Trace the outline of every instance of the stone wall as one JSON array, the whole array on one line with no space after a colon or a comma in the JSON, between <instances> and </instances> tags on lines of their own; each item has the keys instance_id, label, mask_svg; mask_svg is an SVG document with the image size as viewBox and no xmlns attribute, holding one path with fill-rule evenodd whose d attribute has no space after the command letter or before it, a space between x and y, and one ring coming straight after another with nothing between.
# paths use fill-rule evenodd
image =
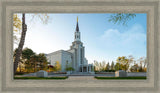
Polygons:
<instances>
[{"instance_id":1,"label":"stone wall","mask_svg":"<svg viewBox=\"0 0 160 93\"><path fill-rule=\"evenodd\" d=\"M72 54L68 52L64 51L62 51L62 56L61 65L61 69L63 72L67 70L65 70L67 65L66 63L68 62L68 67L71 66L72 68L72 57L71 59Z\"/></svg>"},{"instance_id":2,"label":"stone wall","mask_svg":"<svg viewBox=\"0 0 160 93\"><path fill-rule=\"evenodd\" d=\"M52 64L50 65L55 65L56 61L58 61L61 65L61 71L64 72L65 72L67 60L69 65L71 64L72 67L72 57L71 59L72 53L67 52L67 51L61 50L54 52L47 55L47 57L48 61Z\"/></svg>"},{"instance_id":3,"label":"stone wall","mask_svg":"<svg viewBox=\"0 0 160 93\"><path fill-rule=\"evenodd\" d=\"M58 51L48 54L47 57L48 61L52 64L50 65L54 65L56 61L59 61L61 65L61 60L62 56L61 51L62 50Z\"/></svg>"},{"instance_id":4,"label":"stone wall","mask_svg":"<svg viewBox=\"0 0 160 93\"><path fill-rule=\"evenodd\" d=\"M147 73L145 72L128 72L127 75L127 77L143 77L147 76ZM113 77L115 76L115 73L113 72L100 72L94 75L96 76L100 76Z\"/></svg>"},{"instance_id":5,"label":"stone wall","mask_svg":"<svg viewBox=\"0 0 160 93\"><path fill-rule=\"evenodd\" d=\"M129 77L134 76L138 76L136 77L141 76L146 76L147 73L145 72L131 72L127 73L127 76L131 76Z\"/></svg>"}]
</instances>

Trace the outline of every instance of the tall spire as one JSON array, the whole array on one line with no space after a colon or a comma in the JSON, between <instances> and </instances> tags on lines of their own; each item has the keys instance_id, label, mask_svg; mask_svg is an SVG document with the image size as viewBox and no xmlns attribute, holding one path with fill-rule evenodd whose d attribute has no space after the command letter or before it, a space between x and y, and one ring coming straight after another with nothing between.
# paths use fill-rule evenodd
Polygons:
<instances>
[{"instance_id":1,"label":"tall spire","mask_svg":"<svg viewBox=\"0 0 160 93\"><path fill-rule=\"evenodd\" d=\"M75 34L75 41L80 41L80 35L78 23L78 15L77 17L77 22Z\"/></svg>"},{"instance_id":2,"label":"tall spire","mask_svg":"<svg viewBox=\"0 0 160 93\"><path fill-rule=\"evenodd\" d=\"M77 22L76 31L79 32L78 20L78 15L77 17Z\"/></svg>"}]
</instances>

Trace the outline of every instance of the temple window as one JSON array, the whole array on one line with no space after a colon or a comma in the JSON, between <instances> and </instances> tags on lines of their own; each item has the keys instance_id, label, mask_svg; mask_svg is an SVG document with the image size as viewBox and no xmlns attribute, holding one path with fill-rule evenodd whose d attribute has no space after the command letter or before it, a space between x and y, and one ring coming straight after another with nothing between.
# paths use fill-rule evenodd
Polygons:
<instances>
[{"instance_id":1,"label":"temple window","mask_svg":"<svg viewBox=\"0 0 160 93\"><path fill-rule=\"evenodd\" d=\"M68 60L67 59L66 64L68 64Z\"/></svg>"}]
</instances>

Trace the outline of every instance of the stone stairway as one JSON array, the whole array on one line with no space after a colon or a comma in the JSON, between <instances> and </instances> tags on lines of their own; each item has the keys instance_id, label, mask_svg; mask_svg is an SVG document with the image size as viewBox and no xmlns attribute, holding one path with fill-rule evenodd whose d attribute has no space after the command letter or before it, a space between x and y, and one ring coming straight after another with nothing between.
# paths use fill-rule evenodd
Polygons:
<instances>
[{"instance_id":1,"label":"stone stairway","mask_svg":"<svg viewBox=\"0 0 160 93\"><path fill-rule=\"evenodd\" d=\"M89 80L97 80L93 77L95 76L69 76L69 78L65 80L72 80L70 81L77 80L84 80L82 81Z\"/></svg>"},{"instance_id":2,"label":"stone stairway","mask_svg":"<svg viewBox=\"0 0 160 93\"><path fill-rule=\"evenodd\" d=\"M94 76L96 74L92 74L88 72L74 72L69 75L70 76Z\"/></svg>"}]
</instances>

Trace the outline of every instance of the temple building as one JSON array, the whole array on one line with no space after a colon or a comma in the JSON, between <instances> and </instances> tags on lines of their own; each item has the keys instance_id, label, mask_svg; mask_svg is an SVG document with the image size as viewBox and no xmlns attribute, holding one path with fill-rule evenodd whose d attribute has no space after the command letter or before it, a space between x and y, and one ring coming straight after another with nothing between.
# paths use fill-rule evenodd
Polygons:
<instances>
[{"instance_id":1,"label":"temple building","mask_svg":"<svg viewBox=\"0 0 160 93\"><path fill-rule=\"evenodd\" d=\"M71 67L73 68L75 73L78 72L93 72L93 64L88 64L88 60L85 57L85 47L84 47L82 42L81 41L81 35L79 29L78 20L78 16L77 18L77 22L76 29L74 35L74 41L72 43L72 45L71 45L69 50L61 50L57 51L47 54L48 63L49 61L50 63L50 64L54 66L57 63L55 62L59 62L61 66L61 70L62 72L66 72L66 68Z\"/></svg>"}]
</instances>

